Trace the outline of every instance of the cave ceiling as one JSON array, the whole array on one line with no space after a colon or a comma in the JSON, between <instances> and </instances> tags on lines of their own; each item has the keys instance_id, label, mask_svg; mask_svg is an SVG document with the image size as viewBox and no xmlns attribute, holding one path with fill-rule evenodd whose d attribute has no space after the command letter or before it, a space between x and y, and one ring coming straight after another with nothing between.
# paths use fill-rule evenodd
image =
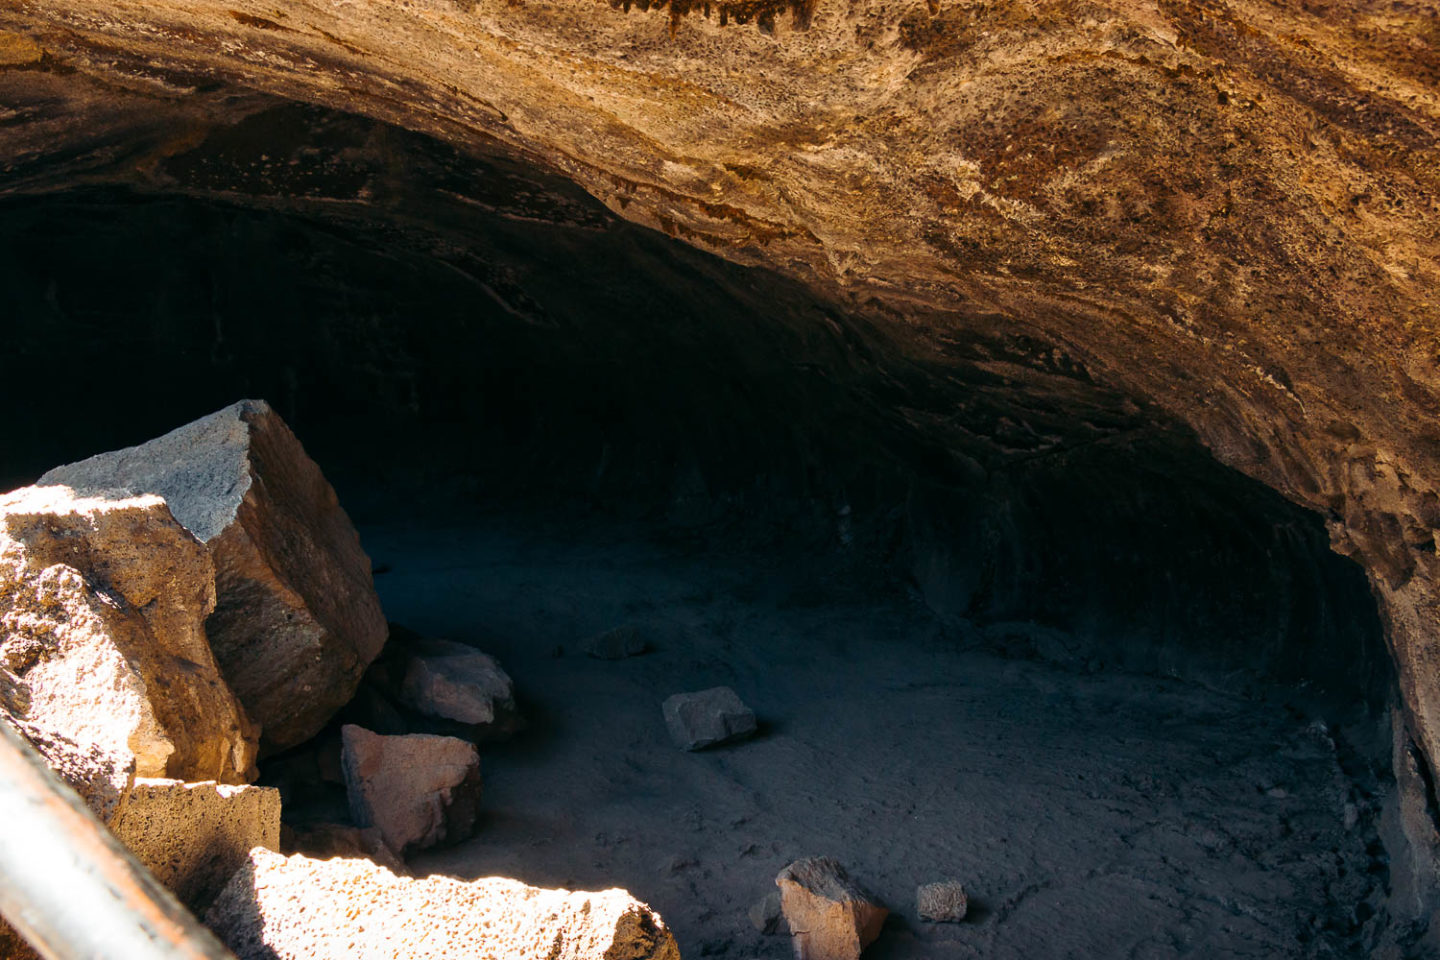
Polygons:
<instances>
[{"instance_id":1,"label":"cave ceiling","mask_svg":"<svg viewBox=\"0 0 1440 960\"><path fill-rule=\"evenodd\" d=\"M400 223L417 191L337 165L309 180L256 157L243 173L206 173L219 130L267 120L285 100L357 115L430 136L470 156L501 152L534 183L529 214L574 224L605 215L652 228L731 261L784 275L863 323L913 374L901 393L918 397L948 369L999 398L1007 387L1050 399L1017 401L989 418L1019 438L986 445L1005 454L1170 422L1194 433L1219 459L1326 517L1334 546L1366 565L1390 633L1414 740L1428 757L1440 756L1440 568L1434 532L1440 513L1440 10L1428 2L954 2L950 0L815 0L811 3L611 4L586 0L476 0L465 2L2 0L0 17L0 193L19 196L119 181L144 189L244 195L251 203L344 203ZM945 449L964 449L975 422L947 415L947 393L908 421ZM442 188L492 208L524 200L469 195L460 182ZM609 211L570 197L547 177L575 183Z\"/></svg>"}]
</instances>

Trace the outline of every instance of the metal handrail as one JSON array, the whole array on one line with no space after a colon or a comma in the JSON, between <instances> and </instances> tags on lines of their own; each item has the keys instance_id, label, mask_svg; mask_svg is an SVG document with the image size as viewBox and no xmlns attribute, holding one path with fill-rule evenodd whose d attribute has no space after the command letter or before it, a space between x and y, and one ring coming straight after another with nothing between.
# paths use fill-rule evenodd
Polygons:
<instances>
[{"instance_id":1,"label":"metal handrail","mask_svg":"<svg viewBox=\"0 0 1440 960\"><path fill-rule=\"evenodd\" d=\"M49 960L235 960L233 956L100 822L75 792L52 772L35 748L0 717L0 912L40 954Z\"/></svg>"}]
</instances>

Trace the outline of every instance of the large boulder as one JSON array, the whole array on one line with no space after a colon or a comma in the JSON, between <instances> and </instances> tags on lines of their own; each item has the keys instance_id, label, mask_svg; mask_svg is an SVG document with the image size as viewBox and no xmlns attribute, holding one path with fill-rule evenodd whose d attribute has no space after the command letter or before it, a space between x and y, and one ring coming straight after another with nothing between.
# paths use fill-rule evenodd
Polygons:
<instances>
[{"instance_id":1,"label":"large boulder","mask_svg":"<svg viewBox=\"0 0 1440 960\"><path fill-rule=\"evenodd\" d=\"M782 910L790 931L796 960L857 960L863 950L878 936L889 911L875 902L872 897L851 879L843 867L832 857L801 859L787 866L775 879L780 890Z\"/></svg>"},{"instance_id":2,"label":"large boulder","mask_svg":"<svg viewBox=\"0 0 1440 960\"><path fill-rule=\"evenodd\" d=\"M466 882L447 877L403 878L365 860L317 860L298 855L286 857L257 848L209 909L204 921L241 960L352 960L356 958L400 958L427 960L494 957L509 960L681 960L673 937L657 913L621 889L581 892L535 888L514 880L493 877Z\"/></svg>"},{"instance_id":3,"label":"large boulder","mask_svg":"<svg viewBox=\"0 0 1440 960\"><path fill-rule=\"evenodd\" d=\"M402 855L416 850L465 839L472 833L478 814L482 789L479 754L473 744L457 738L425 734L382 736L351 724L342 728L342 762L351 814L357 826L378 828L388 848Z\"/></svg>"},{"instance_id":4,"label":"large boulder","mask_svg":"<svg viewBox=\"0 0 1440 960\"><path fill-rule=\"evenodd\" d=\"M387 629L372 582L370 561L329 483L284 422L265 402L247 399L143 444L57 468L42 476L41 485L63 484L82 491L116 488L163 497L179 522L207 547L214 563L218 602L207 623L209 638L224 675L262 732L265 743L279 750L313 736L354 691L365 668L381 650Z\"/></svg>"},{"instance_id":5,"label":"large boulder","mask_svg":"<svg viewBox=\"0 0 1440 960\"><path fill-rule=\"evenodd\" d=\"M242 783L253 775L256 744L252 725L220 673L205 636L205 618L215 606L214 572L208 552L178 523L160 497L117 494L80 497L64 487L28 487L0 497L0 664L12 673L25 692L11 704L26 733L59 768L78 762L77 776L105 794L130 775ZM103 817L114 798L86 797Z\"/></svg>"},{"instance_id":6,"label":"large boulder","mask_svg":"<svg viewBox=\"0 0 1440 960\"><path fill-rule=\"evenodd\" d=\"M252 847L279 850L281 805L278 791L267 787L141 778L135 781L110 827L112 833L183 902L194 910L204 910L245 861Z\"/></svg>"}]
</instances>

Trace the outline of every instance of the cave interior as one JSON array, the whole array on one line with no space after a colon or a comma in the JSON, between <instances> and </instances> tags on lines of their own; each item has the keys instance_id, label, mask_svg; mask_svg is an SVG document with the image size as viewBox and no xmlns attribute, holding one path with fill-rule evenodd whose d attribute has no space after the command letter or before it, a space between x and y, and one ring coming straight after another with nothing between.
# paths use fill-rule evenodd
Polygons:
<instances>
[{"instance_id":1,"label":"cave interior","mask_svg":"<svg viewBox=\"0 0 1440 960\"><path fill-rule=\"evenodd\" d=\"M785 956L789 948L746 917L786 861L809 853L841 857L895 912L868 957L1343 956L1374 948L1392 928L1394 674L1371 588L1358 564L1331 551L1324 518L1216 460L1200 439L1158 407L1098 378L1067 350L994 313L904 316L880 301L840 303L791 277L730 261L621 218L561 176L504 147L458 147L366 117L251 95L241 116L144 165L145 177L77 175L64 157L8 171L0 224L6 489L28 483L51 466L146 440L245 396L268 399L323 467L363 537L390 620L492 652L514 676L530 726L510 742L485 746L486 809L472 841L416 859L414 869L592 889L621 885L662 912L688 956ZM727 683L761 718L754 741L686 754L666 742L658 702L669 693ZM914 885L951 875L971 890L972 918L952 927L920 922L910 908ZM586 660L576 642L626 622L645 631L648 654L614 663ZM334 790L320 786L287 808L287 818L333 815Z\"/></svg>"}]
</instances>

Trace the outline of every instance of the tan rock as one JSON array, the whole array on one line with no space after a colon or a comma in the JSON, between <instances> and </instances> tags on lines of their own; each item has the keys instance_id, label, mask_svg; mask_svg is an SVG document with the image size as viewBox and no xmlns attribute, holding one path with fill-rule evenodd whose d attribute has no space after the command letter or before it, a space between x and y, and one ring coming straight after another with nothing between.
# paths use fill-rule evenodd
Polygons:
<instances>
[{"instance_id":1,"label":"tan rock","mask_svg":"<svg viewBox=\"0 0 1440 960\"><path fill-rule=\"evenodd\" d=\"M542 889L504 878L486 878L468 882L437 876L408 880L364 860L317 860L256 850L209 910L205 921L241 960L311 960L483 958L510 960L681 960L673 937L657 913L619 888L590 893Z\"/></svg>"},{"instance_id":2,"label":"tan rock","mask_svg":"<svg viewBox=\"0 0 1440 960\"><path fill-rule=\"evenodd\" d=\"M869 894L852 881L842 866L831 857L799 859L781 871L775 880L780 889L782 911L791 933L796 960L855 960L878 935L889 911L873 901Z\"/></svg>"},{"instance_id":3,"label":"tan rock","mask_svg":"<svg viewBox=\"0 0 1440 960\"><path fill-rule=\"evenodd\" d=\"M203 911L245 861L251 848L279 849L281 803L278 790L267 787L145 778L135 780L110 830L167 887L190 908Z\"/></svg>"},{"instance_id":4,"label":"tan rock","mask_svg":"<svg viewBox=\"0 0 1440 960\"><path fill-rule=\"evenodd\" d=\"M424 734L382 736L353 725L342 727L342 759L352 819L361 827L377 827L389 848L403 856L414 850L462 840L471 834L478 814L482 788L479 755L474 745L458 738Z\"/></svg>"},{"instance_id":5,"label":"tan rock","mask_svg":"<svg viewBox=\"0 0 1440 960\"><path fill-rule=\"evenodd\" d=\"M353 693L362 673L384 644L386 625L373 586L369 559L329 483L282 420L263 400L240 402L144 444L57 468L42 476L41 484L65 484L87 491L117 487L164 497L177 519L208 548L214 564L218 602L206 625L222 672L253 719L261 724L265 743L281 749L312 737Z\"/></svg>"},{"instance_id":6,"label":"tan rock","mask_svg":"<svg viewBox=\"0 0 1440 960\"><path fill-rule=\"evenodd\" d=\"M204 620L215 604L213 568L206 550L175 520L160 497L117 495L80 497L64 487L30 487L0 497L0 662L23 683L28 699L19 718L35 738L71 741L112 772L134 766L135 775L242 782L252 775L256 744L251 725L219 672L205 637Z\"/></svg>"},{"instance_id":7,"label":"tan rock","mask_svg":"<svg viewBox=\"0 0 1440 960\"><path fill-rule=\"evenodd\" d=\"M917 914L921 920L933 922L961 922L968 912L968 897L962 884L953 879L920 885L917 889Z\"/></svg>"}]
</instances>

